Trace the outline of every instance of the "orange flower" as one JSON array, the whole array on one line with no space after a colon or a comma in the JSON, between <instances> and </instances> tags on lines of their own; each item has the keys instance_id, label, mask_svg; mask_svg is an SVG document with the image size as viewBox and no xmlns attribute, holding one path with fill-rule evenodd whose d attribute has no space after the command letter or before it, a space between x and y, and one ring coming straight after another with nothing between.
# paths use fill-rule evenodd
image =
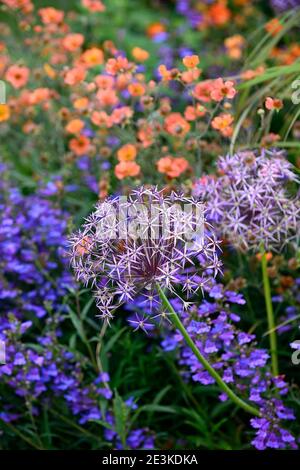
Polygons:
<instances>
[{"instance_id":1,"label":"orange flower","mask_svg":"<svg viewBox=\"0 0 300 470\"><path fill-rule=\"evenodd\" d=\"M17 89L22 87L26 85L28 81L29 77L29 73L30 73L28 68L24 66L13 65L11 66L10 66L6 72L5 77L8 82L15 88Z\"/></svg>"},{"instance_id":2,"label":"orange flower","mask_svg":"<svg viewBox=\"0 0 300 470\"><path fill-rule=\"evenodd\" d=\"M172 80L171 70L167 70L166 66L163 64L158 67L158 72L159 72L161 76L163 81L168 81Z\"/></svg>"},{"instance_id":3,"label":"orange flower","mask_svg":"<svg viewBox=\"0 0 300 470\"><path fill-rule=\"evenodd\" d=\"M111 58L107 61L106 66L106 71L112 75L116 75L121 72L125 72L131 68L132 64L129 63L127 58L125 57L119 56L115 59L116 58Z\"/></svg>"},{"instance_id":4,"label":"orange flower","mask_svg":"<svg viewBox=\"0 0 300 470\"><path fill-rule=\"evenodd\" d=\"M83 98L78 98L74 101L73 105L75 109L79 110L83 110L87 108L89 102L87 97L81 97Z\"/></svg>"},{"instance_id":5,"label":"orange flower","mask_svg":"<svg viewBox=\"0 0 300 470\"><path fill-rule=\"evenodd\" d=\"M158 35L159 34L164 33L166 29L165 26L166 25L161 24L163 23L157 22L149 25L146 31L148 36L151 38L152 38Z\"/></svg>"},{"instance_id":6,"label":"orange flower","mask_svg":"<svg viewBox=\"0 0 300 470\"><path fill-rule=\"evenodd\" d=\"M113 87L114 83L114 78L110 76L104 75L99 75L95 78L95 82L97 86L101 89L110 89Z\"/></svg>"},{"instance_id":7,"label":"orange flower","mask_svg":"<svg viewBox=\"0 0 300 470\"><path fill-rule=\"evenodd\" d=\"M64 12L60 10L58 10L52 7L46 7L48 8L43 8L38 10L38 14L40 15L41 19L44 24L58 24L62 22L64 17Z\"/></svg>"},{"instance_id":8,"label":"orange flower","mask_svg":"<svg viewBox=\"0 0 300 470\"><path fill-rule=\"evenodd\" d=\"M105 5L99 0L81 0L82 5L89 10L89 11L94 13L101 12L105 11Z\"/></svg>"},{"instance_id":9,"label":"orange flower","mask_svg":"<svg viewBox=\"0 0 300 470\"><path fill-rule=\"evenodd\" d=\"M201 74L201 70L196 68L194 69L190 69L181 73L181 80L186 83L191 83L199 79L199 78Z\"/></svg>"},{"instance_id":10,"label":"orange flower","mask_svg":"<svg viewBox=\"0 0 300 470\"><path fill-rule=\"evenodd\" d=\"M278 111L283 107L283 103L281 99L277 99L275 98L267 97L265 101L265 105L266 109L270 110L274 110Z\"/></svg>"},{"instance_id":11,"label":"orange flower","mask_svg":"<svg viewBox=\"0 0 300 470\"><path fill-rule=\"evenodd\" d=\"M219 102L223 100L224 98L233 99L236 93L236 91L234 87L234 82L232 81L228 81L224 82L222 78L218 78L212 82L212 87L213 87L210 95L213 100Z\"/></svg>"},{"instance_id":12,"label":"orange flower","mask_svg":"<svg viewBox=\"0 0 300 470\"><path fill-rule=\"evenodd\" d=\"M241 74L241 78L245 80L250 80L256 77L257 76L261 75L265 71L265 67L264 66L260 66L256 68L258 69L252 70L251 69L246 71Z\"/></svg>"},{"instance_id":13,"label":"orange flower","mask_svg":"<svg viewBox=\"0 0 300 470\"><path fill-rule=\"evenodd\" d=\"M113 106L117 104L118 104L119 100L115 90L107 89L108 90L103 89L105 90L100 89L97 93L96 95L99 102L101 106Z\"/></svg>"},{"instance_id":14,"label":"orange flower","mask_svg":"<svg viewBox=\"0 0 300 470\"><path fill-rule=\"evenodd\" d=\"M134 177L139 175L140 171L140 167L137 163L130 161L128 162L121 162L117 164L114 171L116 176L119 180L121 180L127 177Z\"/></svg>"},{"instance_id":15,"label":"orange flower","mask_svg":"<svg viewBox=\"0 0 300 470\"><path fill-rule=\"evenodd\" d=\"M99 48L93 47L94 48L87 49L81 56L81 60L84 64L88 68L100 65L103 63L104 59L103 51Z\"/></svg>"},{"instance_id":16,"label":"orange flower","mask_svg":"<svg viewBox=\"0 0 300 470\"><path fill-rule=\"evenodd\" d=\"M270 35L275 36L279 33L280 33L283 28L282 24L280 22L277 18L273 18L273 19L266 23L265 25L265 29Z\"/></svg>"},{"instance_id":17,"label":"orange flower","mask_svg":"<svg viewBox=\"0 0 300 470\"><path fill-rule=\"evenodd\" d=\"M202 117L205 115L206 111L206 110L202 105L198 104L195 106L187 106L185 110L184 115L187 121L193 121L197 119L198 117Z\"/></svg>"},{"instance_id":18,"label":"orange flower","mask_svg":"<svg viewBox=\"0 0 300 470\"><path fill-rule=\"evenodd\" d=\"M10 117L10 109L8 105L4 104L0 104L0 122L2 122L7 121Z\"/></svg>"},{"instance_id":19,"label":"orange flower","mask_svg":"<svg viewBox=\"0 0 300 470\"><path fill-rule=\"evenodd\" d=\"M81 82L85 79L86 75L86 71L81 67L75 67L69 70L68 70L65 76L64 81L67 85L72 86L73 86Z\"/></svg>"},{"instance_id":20,"label":"orange flower","mask_svg":"<svg viewBox=\"0 0 300 470\"><path fill-rule=\"evenodd\" d=\"M199 63L199 59L198 55L193 55L189 56L185 56L182 61L185 66L185 67L190 68L195 68Z\"/></svg>"},{"instance_id":21,"label":"orange flower","mask_svg":"<svg viewBox=\"0 0 300 470\"><path fill-rule=\"evenodd\" d=\"M48 101L50 99L51 95L51 93L49 89L47 88L37 88L31 92L28 97L29 104L31 105L35 105L40 103L44 101Z\"/></svg>"},{"instance_id":22,"label":"orange flower","mask_svg":"<svg viewBox=\"0 0 300 470\"><path fill-rule=\"evenodd\" d=\"M231 125L232 125L233 121L233 116L229 114L224 113L212 119L212 124L211 124L214 129L219 130L221 134L225 137L229 137L232 135L233 129Z\"/></svg>"},{"instance_id":23,"label":"orange flower","mask_svg":"<svg viewBox=\"0 0 300 470\"><path fill-rule=\"evenodd\" d=\"M128 87L128 92L129 92L131 96L142 96L145 92L145 86L140 83L130 83Z\"/></svg>"},{"instance_id":24,"label":"orange flower","mask_svg":"<svg viewBox=\"0 0 300 470\"><path fill-rule=\"evenodd\" d=\"M149 53L145 50L139 47L134 47L132 50L132 55L137 62L142 62L146 61L149 57Z\"/></svg>"},{"instance_id":25,"label":"orange flower","mask_svg":"<svg viewBox=\"0 0 300 470\"><path fill-rule=\"evenodd\" d=\"M43 68L46 74L49 78L54 79L56 77L56 73L54 69L48 64L46 64L48 63L44 64Z\"/></svg>"},{"instance_id":26,"label":"orange flower","mask_svg":"<svg viewBox=\"0 0 300 470\"><path fill-rule=\"evenodd\" d=\"M94 125L101 127L105 127L107 128L112 127L112 120L105 111L94 111L91 116L91 120Z\"/></svg>"},{"instance_id":27,"label":"orange flower","mask_svg":"<svg viewBox=\"0 0 300 470\"><path fill-rule=\"evenodd\" d=\"M82 34L76 33L71 33L73 34L69 34L63 39L62 44L65 49L70 52L74 52L75 51L81 47L84 41L84 37Z\"/></svg>"},{"instance_id":28,"label":"orange flower","mask_svg":"<svg viewBox=\"0 0 300 470\"><path fill-rule=\"evenodd\" d=\"M242 55L242 50L245 44L245 39L240 35L237 34L232 36L225 39L224 43L226 50L228 56L233 59L236 60L240 59Z\"/></svg>"},{"instance_id":29,"label":"orange flower","mask_svg":"<svg viewBox=\"0 0 300 470\"><path fill-rule=\"evenodd\" d=\"M76 155L80 156L83 155L88 152L90 145L90 141L87 137L83 136L79 136L79 137L71 139L69 143L69 147L71 151L73 151Z\"/></svg>"},{"instance_id":30,"label":"orange flower","mask_svg":"<svg viewBox=\"0 0 300 470\"><path fill-rule=\"evenodd\" d=\"M213 88L212 82L210 81L204 81L199 83L195 86L195 87L193 91L193 96L198 100L204 102L210 102L211 100L211 92Z\"/></svg>"},{"instance_id":31,"label":"orange flower","mask_svg":"<svg viewBox=\"0 0 300 470\"><path fill-rule=\"evenodd\" d=\"M231 13L227 6L226 5L227 2L223 0L220 0L209 8L208 13L208 17L211 22L216 25L221 26L225 24L229 21L231 17Z\"/></svg>"},{"instance_id":32,"label":"orange flower","mask_svg":"<svg viewBox=\"0 0 300 470\"><path fill-rule=\"evenodd\" d=\"M119 161L122 162L126 162L135 160L137 153L137 151L135 145L131 144L125 144L118 150L117 155Z\"/></svg>"},{"instance_id":33,"label":"orange flower","mask_svg":"<svg viewBox=\"0 0 300 470\"><path fill-rule=\"evenodd\" d=\"M84 126L84 122L82 120L78 119L73 119L67 124L66 128L65 128L68 133L74 134L78 134L82 130Z\"/></svg>"},{"instance_id":34,"label":"orange flower","mask_svg":"<svg viewBox=\"0 0 300 470\"><path fill-rule=\"evenodd\" d=\"M159 172L165 174L170 178L174 178L178 177L183 173L189 168L189 164L185 158L178 157L176 158L171 156L167 156L162 158L157 162L157 167Z\"/></svg>"},{"instance_id":35,"label":"orange flower","mask_svg":"<svg viewBox=\"0 0 300 470\"><path fill-rule=\"evenodd\" d=\"M119 108L114 109L111 115L112 122L115 124L119 124L123 122L127 121L132 117L133 113L133 109L127 106L124 106Z\"/></svg>"},{"instance_id":36,"label":"orange flower","mask_svg":"<svg viewBox=\"0 0 300 470\"><path fill-rule=\"evenodd\" d=\"M171 113L165 120L165 127L166 131L172 135L177 136L183 137L190 129L190 124L182 117L180 113Z\"/></svg>"}]
</instances>

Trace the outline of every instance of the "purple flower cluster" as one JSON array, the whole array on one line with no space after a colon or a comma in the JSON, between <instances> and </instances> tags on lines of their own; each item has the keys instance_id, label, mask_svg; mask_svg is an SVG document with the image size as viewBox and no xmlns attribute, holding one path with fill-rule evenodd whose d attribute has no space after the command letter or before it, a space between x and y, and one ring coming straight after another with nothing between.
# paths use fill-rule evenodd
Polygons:
<instances>
[{"instance_id":1,"label":"purple flower cluster","mask_svg":"<svg viewBox=\"0 0 300 470\"><path fill-rule=\"evenodd\" d=\"M200 11L197 7L192 0L177 0L176 3L176 8L177 12L186 17L190 24L193 28L197 28L203 21L203 16ZM212 0L206 0L205 2L201 2L201 3L205 3L207 4L212 3Z\"/></svg>"},{"instance_id":2,"label":"purple flower cluster","mask_svg":"<svg viewBox=\"0 0 300 470\"><path fill-rule=\"evenodd\" d=\"M194 277L196 272L194 260L200 257L201 261L197 275L209 268L215 275L221 267L217 255L217 244L212 234L208 234L204 227L205 222L203 206L199 201L173 193L167 196L155 188L149 189L142 188L135 191L127 198L113 198L100 203L86 221L82 230L71 239L71 260L78 280L94 287L97 304L102 318L109 320L115 309L123 303L131 301L140 293L144 293L147 299L153 299L157 282L163 288L173 292L179 288L189 296L196 292L201 287Z\"/></svg>"},{"instance_id":3,"label":"purple flower cluster","mask_svg":"<svg viewBox=\"0 0 300 470\"><path fill-rule=\"evenodd\" d=\"M285 407L280 398L288 392L288 387L282 376L272 377L267 364L269 356L265 350L258 348L255 339L255 335L240 330L237 325L240 320L239 316L233 312L230 304L245 304L245 301L241 295L226 288L222 285L211 281L210 285L206 284L204 288L211 300L204 300L199 307L194 306L190 308L188 312L182 310L182 305L178 299L173 300L173 305L177 312L181 312L181 318L190 336L202 354L218 372L226 383L233 387L238 395L255 404L260 409L261 417L251 420L251 424L256 430L257 434L252 443L257 449L264 449L268 447L278 448L295 447L295 438L281 426L280 420L290 420L295 419L292 411ZM186 379L190 377L195 381L207 386L213 384L214 380L202 366L187 345L178 331L175 335L168 334L161 344L165 351L177 349L179 355L178 362L183 368L183 374ZM219 396L222 401L226 400L227 396L223 393Z\"/></svg>"},{"instance_id":4,"label":"purple flower cluster","mask_svg":"<svg viewBox=\"0 0 300 470\"><path fill-rule=\"evenodd\" d=\"M262 247L266 250L280 250L286 245L292 242L296 242L299 236L300 220L300 201L298 196L291 195L288 188L290 184L298 182L290 164L282 151L274 149L269 151L263 150L257 154L251 151L241 152L232 156L219 157L217 164L217 177L212 176L204 177L196 184L194 194L207 202L208 218L219 231L220 235L238 248L245 250L252 248L257 251Z\"/></svg>"},{"instance_id":5,"label":"purple flower cluster","mask_svg":"<svg viewBox=\"0 0 300 470\"><path fill-rule=\"evenodd\" d=\"M300 0L271 0L271 4L275 11L278 12L282 12L296 8L300 6Z\"/></svg>"},{"instance_id":6,"label":"purple flower cluster","mask_svg":"<svg viewBox=\"0 0 300 470\"><path fill-rule=\"evenodd\" d=\"M0 189L0 254L1 258L0 291L0 341L5 343L6 363L0 366L1 400L0 420L8 423L22 420L27 413L33 416L39 416L43 407L54 409L66 405L71 413L81 425L94 420L106 420L106 412L101 411L101 403L106 411L112 408L112 393L109 387L109 374L93 370L89 360L81 354L69 350L64 344L63 331L68 312L64 304L64 298L75 285L64 254L66 247L67 215L52 202L44 198L44 194L49 192L49 187L35 195L24 196L17 190L10 187L4 176ZM128 446L154 448L154 436L147 430L142 428L131 431L128 435ZM117 437L113 422L106 421L113 435L105 437L115 445Z\"/></svg>"}]
</instances>

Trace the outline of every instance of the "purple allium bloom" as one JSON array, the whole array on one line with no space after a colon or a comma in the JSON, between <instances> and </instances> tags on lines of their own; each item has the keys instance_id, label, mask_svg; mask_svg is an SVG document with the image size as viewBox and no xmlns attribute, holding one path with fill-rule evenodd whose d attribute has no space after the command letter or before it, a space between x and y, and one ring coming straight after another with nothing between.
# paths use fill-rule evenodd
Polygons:
<instances>
[{"instance_id":1,"label":"purple allium bloom","mask_svg":"<svg viewBox=\"0 0 300 470\"><path fill-rule=\"evenodd\" d=\"M173 293L177 287L188 294L195 293L199 288L199 284L190 285L190 280L196 269L200 272L209 269L215 274L220 270L220 263L217 256L217 243L213 235L204 230L205 219L203 205L193 198L187 198L176 193L166 196L155 188L149 189L142 188L133 192L128 198L120 197L112 198L98 204L95 210L87 219L81 231L71 239L71 261L78 280L93 286L101 318L109 320L114 310L123 303L133 300L141 292L148 298L154 296L156 282Z\"/></svg>"},{"instance_id":2,"label":"purple allium bloom","mask_svg":"<svg viewBox=\"0 0 300 470\"><path fill-rule=\"evenodd\" d=\"M289 243L296 243L299 236L300 222L300 203L299 196L292 196L287 188L289 184L297 184L298 180L292 170L292 166L286 159L283 151L274 149L269 151L263 150L257 154L251 151L238 153L232 156L220 157L217 163L217 169L220 176L216 178L208 176L203 178L196 184L195 195L199 196L207 202L207 216L223 237L227 239L235 246L244 250L253 249L258 251L261 246L266 250L280 250Z\"/></svg>"}]
</instances>

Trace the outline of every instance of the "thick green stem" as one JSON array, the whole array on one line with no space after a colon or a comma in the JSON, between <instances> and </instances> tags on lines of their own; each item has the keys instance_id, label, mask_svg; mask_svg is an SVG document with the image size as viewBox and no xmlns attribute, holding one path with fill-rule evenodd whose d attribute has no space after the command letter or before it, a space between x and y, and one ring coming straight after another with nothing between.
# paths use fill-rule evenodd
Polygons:
<instances>
[{"instance_id":1,"label":"thick green stem","mask_svg":"<svg viewBox=\"0 0 300 470\"><path fill-rule=\"evenodd\" d=\"M157 290L164 308L166 308L171 315L169 317L173 324L180 332L188 345L196 357L202 365L210 374L215 380L220 387L234 403L249 413L256 416L261 416L258 410L238 397L228 386L217 372L210 364L201 353L198 349L189 335L183 324L167 298L161 287L157 284Z\"/></svg>"},{"instance_id":2,"label":"thick green stem","mask_svg":"<svg viewBox=\"0 0 300 470\"><path fill-rule=\"evenodd\" d=\"M266 306L269 333L272 368L273 375L276 376L279 374L278 366L277 347L277 340L273 309L271 295L270 283L267 268L267 259L266 254L263 250L261 261L263 282L265 302Z\"/></svg>"}]
</instances>

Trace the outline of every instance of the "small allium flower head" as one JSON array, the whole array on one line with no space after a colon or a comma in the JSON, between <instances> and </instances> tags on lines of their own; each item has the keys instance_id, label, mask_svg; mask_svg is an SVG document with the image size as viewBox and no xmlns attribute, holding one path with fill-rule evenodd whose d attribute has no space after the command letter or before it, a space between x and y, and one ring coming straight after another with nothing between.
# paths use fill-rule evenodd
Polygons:
<instances>
[{"instance_id":1,"label":"small allium flower head","mask_svg":"<svg viewBox=\"0 0 300 470\"><path fill-rule=\"evenodd\" d=\"M195 194L207 202L207 216L220 231L220 235L228 240L236 247L245 250L252 248L257 251L262 247L266 250L272 250L279 251L287 244L296 242L300 226L300 208L299 195L291 195L290 186L297 185L298 181L282 151L274 149L270 151L264 150L259 154L249 151L219 158L217 165L218 174L217 178L212 176L204 177L198 182L195 188Z\"/></svg>"},{"instance_id":2,"label":"small allium flower head","mask_svg":"<svg viewBox=\"0 0 300 470\"><path fill-rule=\"evenodd\" d=\"M190 279L196 271L212 270L215 275L221 267L217 255L217 243L213 235L205 227L204 209L202 203L193 198L189 198L173 193L167 196L155 188L135 190L129 197L114 197L98 204L95 210L87 219L80 232L71 238L71 262L78 279L93 286L101 318L110 319L114 310L124 302L133 300L136 295L142 293L149 299L154 299L155 284L159 283L161 287L176 292L180 289L191 294L199 287L196 282L192 293ZM181 277L186 273L186 280L182 286Z\"/></svg>"}]
</instances>

